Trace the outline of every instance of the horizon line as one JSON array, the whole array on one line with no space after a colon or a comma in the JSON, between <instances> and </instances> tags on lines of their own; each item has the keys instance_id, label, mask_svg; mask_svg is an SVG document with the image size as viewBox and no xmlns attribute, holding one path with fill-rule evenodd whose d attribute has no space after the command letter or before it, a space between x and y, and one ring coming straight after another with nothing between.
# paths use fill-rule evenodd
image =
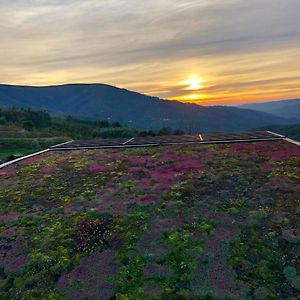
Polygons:
<instances>
[{"instance_id":1,"label":"horizon line","mask_svg":"<svg viewBox=\"0 0 300 300\"><path fill-rule=\"evenodd\" d=\"M145 96L149 97L156 98L163 101L174 101L186 104L192 104L202 106L233 106L233 107L252 104L261 104L265 103L285 101L300 100L300 96L296 98L288 98L282 99L282 98L270 100L266 100L249 102L244 102L233 104L205 104L201 103L193 102L187 99L186 100L173 98L175 99L173 99L163 98L145 93L133 90L132 90L107 83L95 82L88 83L84 82L74 82L70 83L65 82L67 83L52 84L44 85L36 84L32 85L24 84L0 83L0 86L24 87L33 88L47 88L64 86L79 85L99 85L106 86L117 89L121 90L125 90L129 92L136 93ZM211 102L216 102L219 100L215 100Z\"/></svg>"}]
</instances>

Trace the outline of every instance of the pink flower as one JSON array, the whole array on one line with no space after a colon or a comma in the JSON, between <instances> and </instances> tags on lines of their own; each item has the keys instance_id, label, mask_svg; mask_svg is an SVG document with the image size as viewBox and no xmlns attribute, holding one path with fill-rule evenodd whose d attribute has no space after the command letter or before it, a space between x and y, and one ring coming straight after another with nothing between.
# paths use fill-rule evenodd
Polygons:
<instances>
[{"instance_id":1,"label":"pink flower","mask_svg":"<svg viewBox=\"0 0 300 300\"><path fill-rule=\"evenodd\" d=\"M260 168L261 171L265 172L269 171L273 168L272 164L271 164L267 162L266 162L262 164Z\"/></svg>"},{"instance_id":2,"label":"pink flower","mask_svg":"<svg viewBox=\"0 0 300 300\"><path fill-rule=\"evenodd\" d=\"M16 212L12 212L7 214L6 215L0 216L0 220L4 222L4 223L8 223L12 221L15 221L18 217L20 214Z\"/></svg>"},{"instance_id":3,"label":"pink flower","mask_svg":"<svg viewBox=\"0 0 300 300\"><path fill-rule=\"evenodd\" d=\"M152 181L150 178L144 178L140 180L139 183L144 186L148 186L151 185Z\"/></svg>"},{"instance_id":4,"label":"pink flower","mask_svg":"<svg viewBox=\"0 0 300 300\"><path fill-rule=\"evenodd\" d=\"M154 189L162 191L167 190L173 185L170 183L159 183L154 185Z\"/></svg>"},{"instance_id":5,"label":"pink flower","mask_svg":"<svg viewBox=\"0 0 300 300\"><path fill-rule=\"evenodd\" d=\"M64 207L64 211L65 213L69 213L76 212L80 210L81 209L73 205L68 205Z\"/></svg>"},{"instance_id":6,"label":"pink flower","mask_svg":"<svg viewBox=\"0 0 300 300\"><path fill-rule=\"evenodd\" d=\"M130 167L129 166L128 171L134 173L139 173L144 172L144 168L142 167Z\"/></svg>"},{"instance_id":7,"label":"pink flower","mask_svg":"<svg viewBox=\"0 0 300 300\"><path fill-rule=\"evenodd\" d=\"M9 229L7 229L3 231L0 235L6 237L10 237L16 235L16 230L11 228Z\"/></svg>"},{"instance_id":8,"label":"pink flower","mask_svg":"<svg viewBox=\"0 0 300 300\"><path fill-rule=\"evenodd\" d=\"M110 158L114 160L119 159L122 157L120 153L116 152L110 154Z\"/></svg>"},{"instance_id":9,"label":"pink flower","mask_svg":"<svg viewBox=\"0 0 300 300\"><path fill-rule=\"evenodd\" d=\"M23 254L17 257L6 267L6 271L13 272L19 271L24 267L27 262L27 255Z\"/></svg>"},{"instance_id":10,"label":"pink flower","mask_svg":"<svg viewBox=\"0 0 300 300\"><path fill-rule=\"evenodd\" d=\"M132 164L141 164L139 165L146 164L149 160L150 162L150 157L146 156L141 156L139 157L127 157L126 160Z\"/></svg>"},{"instance_id":11,"label":"pink flower","mask_svg":"<svg viewBox=\"0 0 300 300\"><path fill-rule=\"evenodd\" d=\"M169 152L170 151L166 152L163 152L159 157L160 160L171 161L175 161L183 159L184 157L174 152Z\"/></svg>"},{"instance_id":12,"label":"pink flower","mask_svg":"<svg viewBox=\"0 0 300 300\"><path fill-rule=\"evenodd\" d=\"M180 162L175 163L173 168L176 172L183 173L188 173L192 170L203 170L204 168L202 164L200 164L198 160L194 160L190 159L188 160L184 160Z\"/></svg>"},{"instance_id":13,"label":"pink flower","mask_svg":"<svg viewBox=\"0 0 300 300\"><path fill-rule=\"evenodd\" d=\"M16 173L14 168L12 167L6 167L0 170L0 176L7 177L11 177L15 175L15 173Z\"/></svg>"},{"instance_id":14,"label":"pink flower","mask_svg":"<svg viewBox=\"0 0 300 300\"><path fill-rule=\"evenodd\" d=\"M293 157L299 157L300 155L300 151L297 149L286 149L288 150L283 150L271 152L270 154L270 158L273 160L281 160Z\"/></svg>"},{"instance_id":15,"label":"pink flower","mask_svg":"<svg viewBox=\"0 0 300 300\"><path fill-rule=\"evenodd\" d=\"M158 198L153 196L147 195L145 196L142 198L141 198L140 202L141 200L142 204L146 205L154 203L158 200Z\"/></svg>"},{"instance_id":16,"label":"pink flower","mask_svg":"<svg viewBox=\"0 0 300 300\"><path fill-rule=\"evenodd\" d=\"M36 155L38 156L34 156L26 159L20 162L21 165L26 165L33 164L39 161L41 157L41 155Z\"/></svg>"},{"instance_id":17,"label":"pink flower","mask_svg":"<svg viewBox=\"0 0 300 300\"><path fill-rule=\"evenodd\" d=\"M113 277L118 271L118 266L114 264L115 252L111 250L105 250L101 253L95 253L88 257L82 258L78 266L75 267L71 272L64 274L60 277L56 286L61 293L68 299L100 299L111 299L114 294L115 289L115 285L113 281ZM72 289L73 281L79 282L81 287L78 289Z\"/></svg>"},{"instance_id":18,"label":"pink flower","mask_svg":"<svg viewBox=\"0 0 300 300\"><path fill-rule=\"evenodd\" d=\"M90 173L94 174L98 173L107 172L111 171L111 167L103 165L93 164L95 165L91 165L88 170L89 170Z\"/></svg>"},{"instance_id":19,"label":"pink flower","mask_svg":"<svg viewBox=\"0 0 300 300\"><path fill-rule=\"evenodd\" d=\"M157 181L164 182L164 183L167 182L173 181L175 176L175 172L169 169L166 169L163 168L159 169L151 170L149 173L152 178Z\"/></svg>"},{"instance_id":20,"label":"pink flower","mask_svg":"<svg viewBox=\"0 0 300 300\"><path fill-rule=\"evenodd\" d=\"M50 175L55 173L57 171L56 168L50 167L44 167L42 168L41 168L40 172L44 174Z\"/></svg>"}]
</instances>

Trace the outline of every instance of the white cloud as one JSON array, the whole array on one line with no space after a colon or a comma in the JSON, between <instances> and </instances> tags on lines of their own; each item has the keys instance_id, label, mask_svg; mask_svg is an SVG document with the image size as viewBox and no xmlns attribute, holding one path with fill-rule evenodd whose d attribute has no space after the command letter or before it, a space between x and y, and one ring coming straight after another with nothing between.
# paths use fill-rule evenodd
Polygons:
<instances>
[{"instance_id":1,"label":"white cloud","mask_svg":"<svg viewBox=\"0 0 300 300\"><path fill-rule=\"evenodd\" d=\"M1 19L0 30L0 68L4 82L46 83L48 78L49 83L57 82L55 76L61 80L65 76L64 82L87 78L91 81L98 81L97 74L102 74L101 80L125 86L134 80L133 76L137 76L137 82L154 74L153 65L157 68L157 83L166 81L162 76L172 76L172 71L178 71L182 65L193 59L198 62L207 59L217 72L217 67L212 61L219 61L225 63L230 58L234 67L242 56L254 53L266 53L269 49L279 53L284 49L300 49L300 20L298 16L300 9L300 0L222 0L84 0L8 0L0 0L0 15ZM294 60L298 60L299 56L293 50Z\"/></svg>"}]
</instances>

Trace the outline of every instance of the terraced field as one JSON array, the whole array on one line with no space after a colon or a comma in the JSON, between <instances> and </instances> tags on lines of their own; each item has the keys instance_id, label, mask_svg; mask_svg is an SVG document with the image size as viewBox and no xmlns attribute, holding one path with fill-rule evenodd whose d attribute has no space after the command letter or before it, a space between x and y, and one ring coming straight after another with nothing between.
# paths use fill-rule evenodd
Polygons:
<instances>
[{"instance_id":1,"label":"terraced field","mask_svg":"<svg viewBox=\"0 0 300 300\"><path fill-rule=\"evenodd\" d=\"M300 294L300 148L284 140L251 143L212 145L182 145L113 150L83 150L46 153L0 170L0 298L7 299L243 299L298 299Z\"/></svg>"}]
</instances>

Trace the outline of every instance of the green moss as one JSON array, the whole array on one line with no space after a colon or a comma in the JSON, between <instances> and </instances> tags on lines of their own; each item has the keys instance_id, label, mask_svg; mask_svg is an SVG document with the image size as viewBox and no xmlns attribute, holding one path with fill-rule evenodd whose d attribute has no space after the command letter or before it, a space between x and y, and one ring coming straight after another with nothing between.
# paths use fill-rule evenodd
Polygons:
<instances>
[{"instance_id":1,"label":"green moss","mask_svg":"<svg viewBox=\"0 0 300 300\"><path fill-rule=\"evenodd\" d=\"M15 298L18 295L24 295L24 299L41 298L49 299L47 295L51 295L52 299L61 299L60 295L55 292L55 283L61 274L70 268L79 261L80 257L74 250L75 244L74 235L77 229L78 220L83 216L79 214L68 217L53 214L40 217L23 216L18 218L17 227L23 229L26 242L23 246L23 252L29 254L28 262L25 268L26 273L26 277L18 277L18 273L10 273L5 283L1 290L8 290L8 284L12 287L8 292L9 297Z\"/></svg>"},{"instance_id":2,"label":"green moss","mask_svg":"<svg viewBox=\"0 0 300 300\"><path fill-rule=\"evenodd\" d=\"M272 293L277 293L281 291L280 283L281 279L280 272L282 269L282 264L280 258L280 253L276 252L273 245L264 239L264 235L260 233L257 226L254 225L243 230L239 239L230 243L231 256L228 263L235 268L239 279L249 284L253 291L263 286L268 289Z\"/></svg>"},{"instance_id":3,"label":"green moss","mask_svg":"<svg viewBox=\"0 0 300 300\"><path fill-rule=\"evenodd\" d=\"M143 274L143 270L146 263L146 259L138 255L134 255L130 257L129 256L127 264L122 266L121 270L118 274L115 279L117 283L117 289L120 294L141 296L144 295L142 287L145 282L145 278Z\"/></svg>"},{"instance_id":4,"label":"green moss","mask_svg":"<svg viewBox=\"0 0 300 300\"><path fill-rule=\"evenodd\" d=\"M297 276L297 271L294 267L288 266L284 268L283 273L286 278L290 283L293 288L294 288L298 291L300 291L300 275Z\"/></svg>"},{"instance_id":5,"label":"green moss","mask_svg":"<svg viewBox=\"0 0 300 300\"><path fill-rule=\"evenodd\" d=\"M294 267L288 266L286 267L285 267L283 271L284 275L288 280L292 280L296 277L297 273L296 269Z\"/></svg>"},{"instance_id":6,"label":"green moss","mask_svg":"<svg viewBox=\"0 0 300 300\"><path fill-rule=\"evenodd\" d=\"M125 181L121 183L122 188L128 191L129 192L131 192L135 186L136 184L136 182L132 180L127 180L129 181Z\"/></svg>"},{"instance_id":7,"label":"green moss","mask_svg":"<svg viewBox=\"0 0 300 300\"><path fill-rule=\"evenodd\" d=\"M255 299L262 300L274 300L278 299L276 293L268 288L264 287L259 287L254 291L254 295Z\"/></svg>"},{"instance_id":8,"label":"green moss","mask_svg":"<svg viewBox=\"0 0 300 300\"><path fill-rule=\"evenodd\" d=\"M259 209L254 211L250 211L249 215L251 220L252 224L259 224L265 219L269 216L269 212L265 208L261 208Z\"/></svg>"},{"instance_id":9,"label":"green moss","mask_svg":"<svg viewBox=\"0 0 300 300\"><path fill-rule=\"evenodd\" d=\"M111 230L116 233L120 234L123 242L121 249L119 249L117 259L121 267L119 272L115 277L115 281L117 285L117 299L135 299L132 297L141 297L141 298L145 297L142 287L145 281L145 277L143 275L143 269L147 259L137 254L134 248L135 244L147 227L147 223L149 215L145 211L140 208L136 208L125 217L115 217L111 226Z\"/></svg>"},{"instance_id":10,"label":"green moss","mask_svg":"<svg viewBox=\"0 0 300 300\"><path fill-rule=\"evenodd\" d=\"M217 221L209 221L211 222L206 221L202 221L202 218L195 218L195 221L193 221L190 223L185 223L183 227L184 230L191 231L199 231L204 233L209 234L217 227L218 223Z\"/></svg>"}]
</instances>

